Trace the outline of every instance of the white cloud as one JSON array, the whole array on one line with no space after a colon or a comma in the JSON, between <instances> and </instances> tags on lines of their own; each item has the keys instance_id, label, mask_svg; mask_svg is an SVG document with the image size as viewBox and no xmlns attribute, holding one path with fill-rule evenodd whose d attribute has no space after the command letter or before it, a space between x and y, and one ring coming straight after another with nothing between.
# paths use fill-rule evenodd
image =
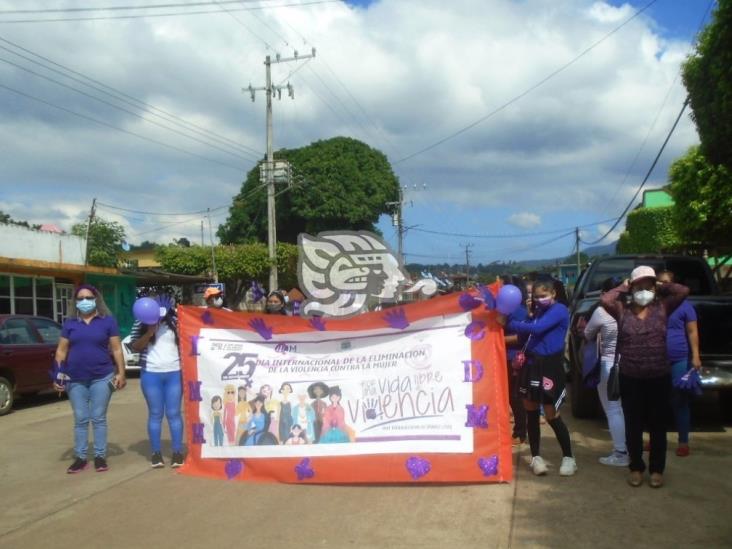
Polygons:
<instances>
[{"instance_id":1,"label":"white cloud","mask_svg":"<svg viewBox=\"0 0 732 549\"><path fill-rule=\"evenodd\" d=\"M252 103L240 88L264 83L263 55L318 49L317 58L290 77L297 99L274 102L274 147L296 147L340 134L359 138L386 152L393 162L438 140L494 110L563 65L630 16L634 8L590 0L454 0L383 0L359 10L340 3L235 14L275 48L271 50L225 13L187 17L3 26L4 37L32 50L257 151L265 150L264 95ZM638 17L555 78L466 133L394 168L404 183L428 183L421 203L443 207L450 216L471 205L516 210L517 201L531 200L533 213L514 214L512 224L529 229L559 211L568 219L578 213L593 221L617 215L641 178L686 96L676 74L690 44L665 38L651 19ZM193 153L188 155L79 118L0 89L0 139L3 144L0 189L15 218L32 211L34 219L69 225L82 215L93 197L110 204L145 211L187 212L229 203L257 156L247 152L237 159L228 142L215 141L217 149L150 124L0 62L0 80L6 85L118 127ZM171 225L169 219L129 214L126 221L130 234L143 239L200 238L200 220ZM692 122L684 118L653 177L662 183L669 162L698 140ZM670 94L642 154L623 188L618 188L670 89ZM7 9L47 8L46 1L6 1ZM275 82L285 81L298 64L280 64L272 69ZM0 56L58 79L63 78L5 52ZM175 126L146 109L141 115L167 126ZM433 227L434 219L422 220L418 205L409 214ZM175 127L179 131L207 142L210 138ZM497 232L501 228L475 227L475 231ZM85 92L118 102L86 87Z\"/></svg>"},{"instance_id":2,"label":"white cloud","mask_svg":"<svg viewBox=\"0 0 732 549\"><path fill-rule=\"evenodd\" d=\"M537 227L541 224L541 217L535 213L525 212L521 212L513 214L508 218L508 223L517 227L525 229L529 229Z\"/></svg>"}]
</instances>

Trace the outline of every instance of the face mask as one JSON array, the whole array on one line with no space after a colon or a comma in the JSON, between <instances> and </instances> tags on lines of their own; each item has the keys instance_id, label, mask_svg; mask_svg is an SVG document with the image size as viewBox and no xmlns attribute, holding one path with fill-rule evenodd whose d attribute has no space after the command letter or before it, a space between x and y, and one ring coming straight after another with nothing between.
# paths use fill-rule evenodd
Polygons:
<instances>
[{"instance_id":1,"label":"face mask","mask_svg":"<svg viewBox=\"0 0 732 549\"><path fill-rule=\"evenodd\" d=\"M553 298L551 297L545 297L543 298L538 298L534 301L539 309L544 310L548 309L553 303Z\"/></svg>"},{"instance_id":2,"label":"face mask","mask_svg":"<svg viewBox=\"0 0 732 549\"><path fill-rule=\"evenodd\" d=\"M636 304L641 306L645 306L652 302L655 296L654 292L647 290L640 290L633 293L633 298Z\"/></svg>"},{"instance_id":3,"label":"face mask","mask_svg":"<svg viewBox=\"0 0 732 549\"><path fill-rule=\"evenodd\" d=\"M217 297L213 299L213 306L216 308L221 308L223 305L223 300L221 297Z\"/></svg>"},{"instance_id":4,"label":"face mask","mask_svg":"<svg viewBox=\"0 0 732 549\"><path fill-rule=\"evenodd\" d=\"M76 300L76 308L83 314L88 314L92 312L96 309L96 299L90 300Z\"/></svg>"},{"instance_id":5,"label":"face mask","mask_svg":"<svg viewBox=\"0 0 732 549\"><path fill-rule=\"evenodd\" d=\"M267 304L266 306L266 310L271 313L278 312L282 309L282 304Z\"/></svg>"}]
</instances>

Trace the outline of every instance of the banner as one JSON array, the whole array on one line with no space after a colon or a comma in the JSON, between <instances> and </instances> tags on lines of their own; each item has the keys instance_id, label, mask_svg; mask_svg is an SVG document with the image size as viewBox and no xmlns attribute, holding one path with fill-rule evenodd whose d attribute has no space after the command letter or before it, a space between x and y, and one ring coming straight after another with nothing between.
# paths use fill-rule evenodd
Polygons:
<instances>
[{"instance_id":1,"label":"banner","mask_svg":"<svg viewBox=\"0 0 732 549\"><path fill-rule=\"evenodd\" d=\"M455 294L404 306L359 315L348 319L307 318L242 313L193 307L179 307L179 316L189 454L182 473L241 480L327 483L490 482L511 480L511 435L508 418L507 380L503 331L495 321L495 312L485 310L480 301L467 294Z\"/></svg>"}]
</instances>

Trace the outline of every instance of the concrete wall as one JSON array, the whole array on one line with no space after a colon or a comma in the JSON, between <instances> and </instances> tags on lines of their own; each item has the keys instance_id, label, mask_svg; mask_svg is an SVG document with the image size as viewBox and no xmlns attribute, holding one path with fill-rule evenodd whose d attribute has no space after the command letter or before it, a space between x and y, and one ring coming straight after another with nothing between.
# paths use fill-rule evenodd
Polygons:
<instances>
[{"instance_id":1,"label":"concrete wall","mask_svg":"<svg viewBox=\"0 0 732 549\"><path fill-rule=\"evenodd\" d=\"M12 225L0 224L0 257L31 260L78 265L83 265L86 245L86 240L81 237L38 231Z\"/></svg>"}]
</instances>

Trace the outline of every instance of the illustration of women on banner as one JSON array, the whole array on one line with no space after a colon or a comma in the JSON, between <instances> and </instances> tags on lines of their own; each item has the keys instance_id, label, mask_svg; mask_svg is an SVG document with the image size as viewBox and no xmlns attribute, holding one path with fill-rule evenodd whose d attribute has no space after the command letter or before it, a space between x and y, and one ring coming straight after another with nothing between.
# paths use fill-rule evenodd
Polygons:
<instances>
[{"instance_id":1,"label":"illustration of women on banner","mask_svg":"<svg viewBox=\"0 0 732 549\"><path fill-rule=\"evenodd\" d=\"M304 394L298 394L298 402L293 408L291 417L293 425L299 425L308 443L313 443L315 439L315 426L316 416L312 407L307 401L308 395Z\"/></svg>"},{"instance_id":2,"label":"illustration of women on banner","mask_svg":"<svg viewBox=\"0 0 732 549\"><path fill-rule=\"evenodd\" d=\"M323 444L330 443L346 443L351 441L349 434L350 429L345 422L345 412L340 403L342 396L341 391L339 386L331 386L329 394L330 405L326 407L323 417L323 425L319 443Z\"/></svg>"},{"instance_id":3,"label":"illustration of women on banner","mask_svg":"<svg viewBox=\"0 0 732 549\"><path fill-rule=\"evenodd\" d=\"M283 382L279 390L282 399L279 405L279 441L284 444L290 435L291 429L294 424L292 414L292 405L290 398L293 392L292 384L285 382Z\"/></svg>"}]
</instances>

